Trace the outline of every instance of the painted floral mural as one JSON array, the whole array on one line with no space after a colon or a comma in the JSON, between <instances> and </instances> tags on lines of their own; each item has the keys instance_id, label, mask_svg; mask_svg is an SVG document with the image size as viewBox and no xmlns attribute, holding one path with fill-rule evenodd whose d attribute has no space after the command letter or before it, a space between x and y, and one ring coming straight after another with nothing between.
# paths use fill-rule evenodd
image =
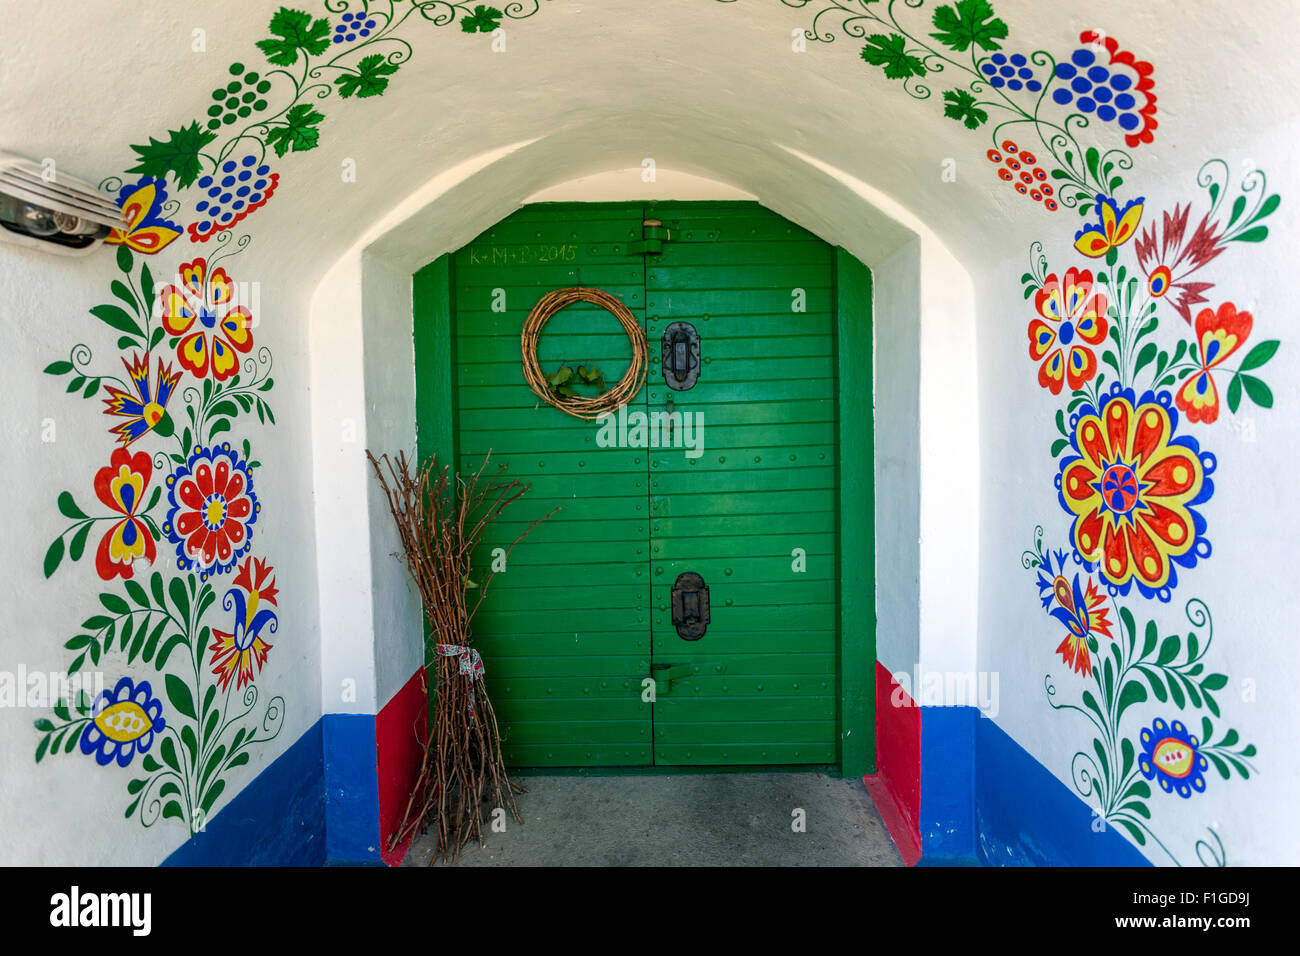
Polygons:
<instances>
[{"instance_id":1,"label":"painted floral mural","mask_svg":"<svg viewBox=\"0 0 1300 956\"><path fill-rule=\"evenodd\" d=\"M997 178L1050 214L1070 208L1083 218L1081 226L1055 225L1054 239L1032 245L1030 269L1021 278L1027 309L1028 378L1064 405L1054 415L1055 496L1063 517L1049 536L1040 525L1021 562L1032 573L1045 619L1042 653L1065 667L1064 678L1045 677L1047 701L1052 710L1074 712L1093 736L1071 760L1072 783L1101 819L1178 864L1184 857L1160 840L1160 819L1196 813L1192 799L1216 784L1251 777L1257 749L1227 724L1218 699L1230 679L1212 668L1213 623L1209 607L1197 596L1180 596L1188 631L1161 624L1163 608L1197 582L1193 572L1213 557L1214 488L1232 478L1217 472L1212 425L1247 402L1271 409L1273 394L1258 372L1278 350L1279 341L1255 336L1255 316L1236 305L1245 290L1218 289L1234 273L1207 268L1225 251L1267 239L1267 219L1280 205L1260 170L1250 169L1234 186L1225 160L1206 161L1195 180L1205 199L1188 198L1156 211L1125 181L1138 150L1154 141L1159 128L1155 68L1117 38L1089 29L1058 51L1020 49L988 0L928 5L921 0L780 0L787 6L812 11L809 42L859 41L860 58L915 99L938 103L945 117L989 137L982 148ZM1227 853L1217 832L1209 827L1192 852L1205 865L1223 865ZM1172 794L1182 806L1161 805Z\"/></svg>"},{"instance_id":2,"label":"painted floral mural","mask_svg":"<svg viewBox=\"0 0 1300 956\"><path fill-rule=\"evenodd\" d=\"M1179 863L1185 857L1160 840L1161 820L1195 814L1197 795L1253 774L1255 752L1220 709L1228 676L1214 669L1211 609L1194 594L1199 570L1213 558L1215 487L1235 480L1217 469L1214 428L1247 403L1270 409L1274 396L1260 373L1280 344L1260 334L1225 261L1264 239L1280 200L1257 169L1233 182L1227 162L1210 159L1195 177L1200 194L1154 210L1127 180L1139 151L1159 134L1155 67L1118 39L1087 29L1056 50L1025 50L987 0L780 0L813 16L805 39L828 44L847 37L866 67L973 135L981 170L1047 216L1052 237L1034 245L1023 277L1027 388L1041 387L1058 403L1051 446L1058 518L1022 555L1043 612L1043 641L1027 648L1045 661L1047 705L1074 716L1083 733L1071 766L1074 786L1102 820ZM316 149L327 127L324 108L383 95L412 54L414 29L459 24L462 34L483 34L537 13L543 0L494 6L432 0L331 1L318 13L282 6L248 56L211 79L213 87L173 129L144 134L124 175L100 184L121 206L125 227L110 234L118 272L89 314L116 335L116 353L104 356L79 343L44 370L104 420L103 464L92 474L71 476L53 505L68 523L44 553L45 576L96 574L106 588L66 646L69 675L91 666L126 672L96 698L61 701L37 725L36 761L79 750L99 766L129 768L124 812L147 826L171 817L196 832L214 809L229 774L281 731L285 701L260 690L275 675L279 598L274 566L258 546L266 521L252 436L276 421L269 401L275 316L262 316L227 262L248 248L257 216L292 170L292 154ZM1224 846L1212 828L1192 851L1204 863L1225 863ZM1176 597L1186 623L1163 624Z\"/></svg>"},{"instance_id":3,"label":"painted floral mural","mask_svg":"<svg viewBox=\"0 0 1300 956\"><path fill-rule=\"evenodd\" d=\"M44 553L45 577L79 574L94 532L93 572L107 586L75 635L66 641L70 677L93 667L121 673L110 690L57 702L50 717L37 719L35 760L79 751L102 766L129 768L124 813L147 826L171 817L197 833L214 811L228 775L281 732L286 701L278 695L262 701L280 605L275 569L257 544L264 524L253 441L259 426L274 426L272 352L260 339L276 335L274 316L258 316L256 286L238 280L226 263L250 244L258 210L274 200L282 176L281 160L319 146L325 116L318 107L329 98L360 100L382 95L414 50L404 32L459 23L462 34L492 33L506 19L526 19L538 11L541 0L498 7L429 0L352 3L331 1L320 14L282 6L244 62L231 63L193 117L130 148L136 156L124 176L100 184L117 202L125 225L105 239L116 251L117 276L89 315L116 334L116 355L101 356L82 343L46 367L76 399L101 399L106 420L103 466L56 496L57 511L69 522Z\"/></svg>"}]
</instances>

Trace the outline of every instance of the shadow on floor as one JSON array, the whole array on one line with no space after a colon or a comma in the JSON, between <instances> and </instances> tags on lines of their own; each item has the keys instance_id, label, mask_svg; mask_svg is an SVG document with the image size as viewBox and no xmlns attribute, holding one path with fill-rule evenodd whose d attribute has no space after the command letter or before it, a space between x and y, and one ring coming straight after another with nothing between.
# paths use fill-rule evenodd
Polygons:
<instances>
[{"instance_id":1,"label":"shadow on floor","mask_svg":"<svg viewBox=\"0 0 1300 956\"><path fill-rule=\"evenodd\" d=\"M860 780L846 780L815 773L723 773L668 776L535 776L518 778L530 791L517 798L523 826L507 816L506 833L486 833L487 846L471 845L462 850L456 866L902 866L902 861ZM414 843L403 865L427 865L435 842L427 833ZM804 810L805 832L794 831L795 810Z\"/></svg>"}]
</instances>

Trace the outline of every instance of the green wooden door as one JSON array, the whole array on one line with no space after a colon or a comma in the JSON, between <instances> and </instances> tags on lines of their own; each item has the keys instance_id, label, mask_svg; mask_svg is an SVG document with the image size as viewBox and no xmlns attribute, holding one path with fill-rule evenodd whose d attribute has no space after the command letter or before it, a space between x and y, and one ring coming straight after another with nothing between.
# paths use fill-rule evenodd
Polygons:
<instances>
[{"instance_id":1,"label":"green wooden door","mask_svg":"<svg viewBox=\"0 0 1300 956\"><path fill-rule=\"evenodd\" d=\"M518 211L450 258L450 354L432 370L416 335L422 448L428 419L446 412L429 406L425 393L449 395L457 468L475 471L487 455L533 489L490 528L475 563L484 575L494 556L533 520L561 507L515 548L474 624L510 765L534 767L830 764L838 761L839 648L835 290L835 251L815 237L753 203L541 204ZM535 399L520 372L519 331L527 312L546 291L572 285L596 286L617 295L644 324L651 349L648 379L628 413L690 412L703 452L633 444L601 447L598 425L571 417ZM630 346L616 320L598 308L576 306L551 320L538 348L542 368L593 361L615 380L630 361ZM688 391L669 390L660 370L660 340L669 322L691 321L703 341L699 382ZM699 572L711 590L711 624L702 640L683 641L671 621L670 589L683 571ZM672 235L658 255L632 253L645 219L661 219ZM650 428L646 440L673 439ZM455 384L442 389L437 368ZM656 675L652 701L644 681Z\"/></svg>"},{"instance_id":2,"label":"green wooden door","mask_svg":"<svg viewBox=\"0 0 1300 956\"><path fill-rule=\"evenodd\" d=\"M654 608L652 616L653 661L662 672L688 674L658 686L654 715L655 763L703 765L837 763L838 639L834 250L828 244L762 208L751 204L659 203L652 212L672 234L661 255L647 260L646 290L650 340L658 343L670 323L692 322L702 339L698 383L686 390L670 390L656 364L648 389L649 408L695 415L696 457L675 447L650 450L650 530ZM672 623L670 588L682 572L698 572L710 589L711 622L700 640L683 640Z\"/></svg>"}]
</instances>

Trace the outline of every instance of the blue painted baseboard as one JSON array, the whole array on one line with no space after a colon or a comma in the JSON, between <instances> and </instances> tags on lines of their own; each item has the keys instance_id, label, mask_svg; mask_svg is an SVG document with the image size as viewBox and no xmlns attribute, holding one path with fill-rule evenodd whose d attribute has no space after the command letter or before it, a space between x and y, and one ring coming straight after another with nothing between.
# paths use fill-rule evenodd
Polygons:
<instances>
[{"instance_id":1,"label":"blue painted baseboard","mask_svg":"<svg viewBox=\"0 0 1300 956\"><path fill-rule=\"evenodd\" d=\"M922 858L919 865L976 865L974 782L976 771L976 723L980 712L974 707L930 707L921 710L921 820Z\"/></svg>"},{"instance_id":2,"label":"blue painted baseboard","mask_svg":"<svg viewBox=\"0 0 1300 956\"><path fill-rule=\"evenodd\" d=\"M222 808L201 831L167 857L163 866L318 866L326 861L325 802L322 726L320 720Z\"/></svg>"},{"instance_id":3,"label":"blue painted baseboard","mask_svg":"<svg viewBox=\"0 0 1300 956\"><path fill-rule=\"evenodd\" d=\"M375 722L374 715L328 714L322 718L324 762L326 864L331 865L384 865L380 852L378 781Z\"/></svg>"},{"instance_id":4,"label":"blue painted baseboard","mask_svg":"<svg viewBox=\"0 0 1300 956\"><path fill-rule=\"evenodd\" d=\"M996 724L973 707L923 707L921 717L921 818L922 858L919 865L1068 866L1151 866L1143 854L1114 828L1094 829L1093 808L1037 761Z\"/></svg>"},{"instance_id":5,"label":"blue painted baseboard","mask_svg":"<svg viewBox=\"0 0 1300 956\"><path fill-rule=\"evenodd\" d=\"M1025 751L991 719L981 717L976 721L977 767L975 800L978 828L978 854L986 865L1021 866L1027 865L1088 867L1093 866L1149 867L1153 864L1115 828L1094 829L1094 808Z\"/></svg>"}]
</instances>

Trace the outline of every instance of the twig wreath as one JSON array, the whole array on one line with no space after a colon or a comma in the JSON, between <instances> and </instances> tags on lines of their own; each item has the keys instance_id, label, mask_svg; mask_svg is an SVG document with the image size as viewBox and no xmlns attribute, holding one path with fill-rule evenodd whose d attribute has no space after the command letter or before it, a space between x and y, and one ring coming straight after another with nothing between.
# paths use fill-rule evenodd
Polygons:
<instances>
[{"instance_id":1,"label":"twig wreath","mask_svg":"<svg viewBox=\"0 0 1300 956\"><path fill-rule=\"evenodd\" d=\"M617 297L598 289L573 287L548 292L534 306L524 324L521 336L521 353L523 374L532 391L546 402L575 417L592 420L606 412L612 412L635 397L644 383L648 362L648 349L645 334L636 318ZM537 360L537 345L546 323L562 309L576 302L588 302L601 306L616 317L626 332L633 347L632 361L621 379L613 387L594 398L577 395L561 395L553 391Z\"/></svg>"}]
</instances>

